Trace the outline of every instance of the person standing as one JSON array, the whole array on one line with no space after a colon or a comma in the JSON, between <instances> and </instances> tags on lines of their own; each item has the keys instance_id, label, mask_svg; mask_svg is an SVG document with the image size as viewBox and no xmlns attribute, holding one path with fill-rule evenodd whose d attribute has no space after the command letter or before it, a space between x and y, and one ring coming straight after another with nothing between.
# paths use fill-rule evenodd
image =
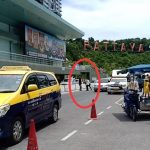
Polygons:
<instances>
[{"instance_id":1,"label":"person standing","mask_svg":"<svg viewBox=\"0 0 150 150\"><path fill-rule=\"evenodd\" d=\"M139 90L141 93L144 85L144 81L140 75L138 78Z\"/></svg>"},{"instance_id":2,"label":"person standing","mask_svg":"<svg viewBox=\"0 0 150 150\"><path fill-rule=\"evenodd\" d=\"M129 73L127 76L127 90L129 86L131 81L131 77Z\"/></svg>"},{"instance_id":3,"label":"person standing","mask_svg":"<svg viewBox=\"0 0 150 150\"><path fill-rule=\"evenodd\" d=\"M149 89L149 94L148 95L150 98L150 75L149 77L149 81L148 85Z\"/></svg>"},{"instance_id":4,"label":"person standing","mask_svg":"<svg viewBox=\"0 0 150 150\"><path fill-rule=\"evenodd\" d=\"M149 98L149 80L146 78L144 81L144 97L147 97L147 94Z\"/></svg>"},{"instance_id":5,"label":"person standing","mask_svg":"<svg viewBox=\"0 0 150 150\"><path fill-rule=\"evenodd\" d=\"M80 76L79 78L79 83L80 91L82 91L82 80Z\"/></svg>"}]
</instances>

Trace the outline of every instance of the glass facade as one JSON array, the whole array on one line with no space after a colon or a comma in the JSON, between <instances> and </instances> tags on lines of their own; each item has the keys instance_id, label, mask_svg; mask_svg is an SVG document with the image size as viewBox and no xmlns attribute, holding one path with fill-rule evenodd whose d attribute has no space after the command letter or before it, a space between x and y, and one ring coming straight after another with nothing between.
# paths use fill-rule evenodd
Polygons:
<instances>
[{"instance_id":1,"label":"glass facade","mask_svg":"<svg viewBox=\"0 0 150 150\"><path fill-rule=\"evenodd\" d=\"M0 59L2 59L7 60L5 59L11 60L25 62L35 63L48 65L58 67L62 67L62 63L64 62L60 61L62 60L58 61L50 59L39 58L37 57L33 57L25 55L25 41L21 40L21 35L25 35L24 30L23 28L18 28L17 26L11 25L7 23L0 21ZM19 38L15 39L17 37ZM12 36L9 36L10 35ZM13 37L14 35L14 38Z\"/></svg>"},{"instance_id":2,"label":"glass facade","mask_svg":"<svg viewBox=\"0 0 150 150\"><path fill-rule=\"evenodd\" d=\"M34 0L36 1L43 5L44 6L49 9L53 12L59 16L61 16L61 11L62 13L61 8L62 8L61 5L61 0Z\"/></svg>"},{"instance_id":3,"label":"glass facade","mask_svg":"<svg viewBox=\"0 0 150 150\"><path fill-rule=\"evenodd\" d=\"M66 69L64 71L61 69L65 61L63 50L64 40L74 38L81 37L85 34L75 27L71 25L66 21L60 17L61 15L61 0L33 0L29 1L25 0L18 1L12 0L11 1L7 0L8 1L0 1L0 59L0 66L7 65L16 65L20 64L25 65L32 65L36 69L40 69L44 70L48 69L60 74L70 71ZM43 55L43 48L45 53L49 49L48 53L50 57L44 58L46 57L33 56L27 54L26 47L25 24L29 26L35 30L39 30L38 35L39 36L35 36L35 31L32 35L31 44L35 43L34 44L39 47ZM33 39L37 41L36 37L38 37L38 42L33 42ZM41 52L40 55L41 56Z\"/></svg>"}]
</instances>

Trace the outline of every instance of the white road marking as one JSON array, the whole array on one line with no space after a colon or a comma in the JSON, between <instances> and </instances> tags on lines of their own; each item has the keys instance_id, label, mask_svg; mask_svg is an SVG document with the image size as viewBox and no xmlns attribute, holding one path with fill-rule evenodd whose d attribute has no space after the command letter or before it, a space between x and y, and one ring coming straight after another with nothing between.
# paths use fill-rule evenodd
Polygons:
<instances>
[{"instance_id":1,"label":"white road marking","mask_svg":"<svg viewBox=\"0 0 150 150\"><path fill-rule=\"evenodd\" d=\"M93 120L90 120L84 123L86 125L90 124Z\"/></svg>"},{"instance_id":2,"label":"white road marking","mask_svg":"<svg viewBox=\"0 0 150 150\"><path fill-rule=\"evenodd\" d=\"M114 103L121 106L123 104L118 103L121 102L123 99L123 97L121 98Z\"/></svg>"},{"instance_id":3,"label":"white road marking","mask_svg":"<svg viewBox=\"0 0 150 150\"><path fill-rule=\"evenodd\" d=\"M105 112L101 112L97 115L99 116L103 114Z\"/></svg>"},{"instance_id":4,"label":"white road marking","mask_svg":"<svg viewBox=\"0 0 150 150\"><path fill-rule=\"evenodd\" d=\"M112 106L109 106L105 109L109 110L108 109L112 108Z\"/></svg>"},{"instance_id":5,"label":"white road marking","mask_svg":"<svg viewBox=\"0 0 150 150\"><path fill-rule=\"evenodd\" d=\"M61 141L65 141L75 134L76 132L77 134L77 130L75 130L70 133L65 137L61 139Z\"/></svg>"}]
</instances>

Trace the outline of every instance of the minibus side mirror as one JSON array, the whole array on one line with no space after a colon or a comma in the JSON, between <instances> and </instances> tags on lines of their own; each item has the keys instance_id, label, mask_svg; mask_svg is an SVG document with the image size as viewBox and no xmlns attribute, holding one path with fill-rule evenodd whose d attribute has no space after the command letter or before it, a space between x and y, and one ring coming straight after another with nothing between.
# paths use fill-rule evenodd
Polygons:
<instances>
[{"instance_id":1,"label":"minibus side mirror","mask_svg":"<svg viewBox=\"0 0 150 150\"><path fill-rule=\"evenodd\" d=\"M34 91L38 90L38 88L36 84L31 84L29 85L28 86L28 92Z\"/></svg>"}]
</instances>

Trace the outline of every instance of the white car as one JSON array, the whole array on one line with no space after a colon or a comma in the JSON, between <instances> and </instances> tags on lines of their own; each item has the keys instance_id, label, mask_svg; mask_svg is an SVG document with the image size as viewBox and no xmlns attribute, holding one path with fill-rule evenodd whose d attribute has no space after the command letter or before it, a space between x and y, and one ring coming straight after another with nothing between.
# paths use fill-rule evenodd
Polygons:
<instances>
[{"instance_id":1,"label":"white car","mask_svg":"<svg viewBox=\"0 0 150 150\"><path fill-rule=\"evenodd\" d=\"M107 91L109 80L109 78L102 78L101 81L101 89L100 87L101 91ZM94 84L94 91L97 92L98 88L98 80L96 80Z\"/></svg>"},{"instance_id":2,"label":"white car","mask_svg":"<svg viewBox=\"0 0 150 150\"><path fill-rule=\"evenodd\" d=\"M68 83L69 79L67 78L66 78L59 84L62 85L68 85ZM72 78L72 80L71 84L77 84L78 83L78 79Z\"/></svg>"},{"instance_id":3,"label":"white car","mask_svg":"<svg viewBox=\"0 0 150 150\"><path fill-rule=\"evenodd\" d=\"M124 91L127 87L127 78L112 78L110 82L109 81L107 90L108 94L115 93L123 93Z\"/></svg>"}]
</instances>

